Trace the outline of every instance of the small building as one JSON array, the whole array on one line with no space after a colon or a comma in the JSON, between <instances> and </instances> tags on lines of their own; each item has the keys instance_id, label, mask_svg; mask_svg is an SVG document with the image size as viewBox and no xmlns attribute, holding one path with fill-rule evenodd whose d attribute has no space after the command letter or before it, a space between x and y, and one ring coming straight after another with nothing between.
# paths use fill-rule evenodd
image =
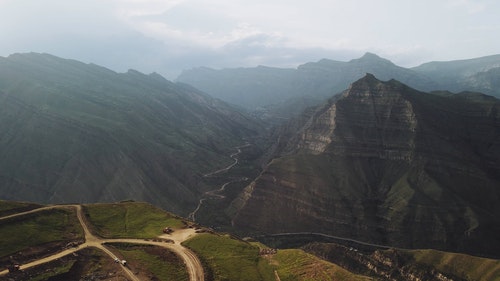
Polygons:
<instances>
[{"instance_id":1,"label":"small building","mask_svg":"<svg viewBox=\"0 0 500 281\"><path fill-rule=\"evenodd\" d=\"M271 248L261 248L259 251L259 255L273 255L277 253L277 249Z\"/></svg>"}]
</instances>

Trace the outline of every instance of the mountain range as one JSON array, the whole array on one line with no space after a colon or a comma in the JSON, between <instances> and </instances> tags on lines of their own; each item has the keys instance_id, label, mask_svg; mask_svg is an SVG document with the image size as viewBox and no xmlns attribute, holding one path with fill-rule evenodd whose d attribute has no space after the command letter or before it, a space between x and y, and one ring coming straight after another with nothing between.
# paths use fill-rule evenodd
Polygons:
<instances>
[{"instance_id":1,"label":"mountain range","mask_svg":"<svg viewBox=\"0 0 500 281\"><path fill-rule=\"evenodd\" d=\"M455 94L444 92L427 93L416 90L396 80L380 81L370 73L355 82L344 92L284 129L277 137L274 156L258 177L232 202L233 226L255 233L322 233L342 237L349 237L376 244L404 248L431 248L486 255L496 255L500 250L500 241L497 235L500 231L500 188L500 101L493 97L471 92Z\"/></svg>"},{"instance_id":2,"label":"mountain range","mask_svg":"<svg viewBox=\"0 0 500 281\"><path fill-rule=\"evenodd\" d=\"M175 84L154 73L147 75L131 70L126 73L117 73L99 66L61 58L46 54L29 53L25 54L15 54L0 60L0 192L5 200L26 200L45 203L118 201L128 199L148 201L181 214L195 208L199 196L207 187L203 180L202 174L233 161L227 156L233 147L244 143L244 139L255 134L261 125L221 101L213 98L187 85Z\"/></svg>"},{"instance_id":3,"label":"mountain range","mask_svg":"<svg viewBox=\"0 0 500 281\"><path fill-rule=\"evenodd\" d=\"M439 62L430 62L414 68L406 68L398 66L388 60L371 53L367 53L361 57L345 62L326 59L301 65L295 69L285 69L265 67L226 69L216 70L204 67L184 71L177 80L191 85L213 96L234 104L258 111L262 114L270 114L270 118L283 117L288 118L298 114L308 106L321 104L325 100L347 88L349 84L361 78L368 72L383 80L395 79L416 89L423 91L446 90L455 92L466 91L478 91L483 93L500 97L499 79L500 55L496 55L473 59L459 61Z\"/></svg>"},{"instance_id":4,"label":"mountain range","mask_svg":"<svg viewBox=\"0 0 500 281\"><path fill-rule=\"evenodd\" d=\"M398 248L430 248L496 257L500 251L500 206L500 132L499 99L469 90L457 94L444 90L447 82L460 76L459 81L475 81L478 88L492 85L492 92L497 91L496 56L459 62L434 62L412 69L402 68L371 53L346 63L328 60L306 64L296 69L279 69L260 67L254 69L220 70L200 69L200 76L225 102L184 83L189 79L173 83L154 73L148 75L132 70L121 74L99 66L43 54L29 53L0 58L0 192L2 199L52 203L114 202L130 199L149 202L185 217L194 210L205 225L231 224L230 229L244 235L316 233ZM245 113L254 106L265 108L259 113L268 113L267 119ZM287 113L280 126L272 127L260 119L272 120ZM254 161L262 165L262 170L256 171ZM442 70L448 74L443 79L438 75ZM272 107L269 103L278 103L285 106ZM239 160L245 158L249 161L243 166Z\"/></svg>"}]
</instances>

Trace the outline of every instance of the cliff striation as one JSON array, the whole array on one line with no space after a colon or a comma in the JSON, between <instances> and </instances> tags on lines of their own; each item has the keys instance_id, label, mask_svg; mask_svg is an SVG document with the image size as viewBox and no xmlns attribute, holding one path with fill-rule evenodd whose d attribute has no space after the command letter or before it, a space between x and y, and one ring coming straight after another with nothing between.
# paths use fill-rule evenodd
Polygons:
<instances>
[{"instance_id":1,"label":"cliff striation","mask_svg":"<svg viewBox=\"0 0 500 281\"><path fill-rule=\"evenodd\" d=\"M486 255L496 255L500 249L500 242L496 234L500 231L500 209L497 203L500 198L500 104L498 100L478 93L464 93L453 95L447 93L431 94L417 91L395 80L385 82L377 80L373 75L368 74L353 84L337 98L331 100L316 111L290 139L280 145L275 157L256 180L250 184L234 203L239 209L233 220L234 225L252 232L276 233L299 232L320 232L367 242L404 248L432 248Z\"/></svg>"}]
</instances>

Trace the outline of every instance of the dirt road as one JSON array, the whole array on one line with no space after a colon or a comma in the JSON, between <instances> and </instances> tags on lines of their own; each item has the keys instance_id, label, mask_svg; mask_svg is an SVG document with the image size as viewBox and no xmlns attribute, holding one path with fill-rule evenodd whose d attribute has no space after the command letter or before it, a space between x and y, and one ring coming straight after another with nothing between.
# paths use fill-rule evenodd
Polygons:
<instances>
[{"instance_id":1,"label":"dirt road","mask_svg":"<svg viewBox=\"0 0 500 281\"><path fill-rule=\"evenodd\" d=\"M226 167L206 174L204 174L204 177L208 177L227 171L236 165L239 161L237 157L235 156L237 156L242 152L241 149L242 148L250 146L249 142L244 145L236 147L237 151L231 154L230 157L231 158L232 158L234 162Z\"/></svg>"},{"instance_id":2,"label":"dirt road","mask_svg":"<svg viewBox=\"0 0 500 281\"><path fill-rule=\"evenodd\" d=\"M327 238L331 238L336 240L358 244L364 246L368 246L381 249L393 249L407 251L407 250L411 250L413 249L404 248L400 248L387 245L383 245L371 243L366 242L350 238L335 236L322 233L308 232L296 232L292 233L279 233L263 235L254 237L256 239L264 237L280 237L291 236L308 235L319 236Z\"/></svg>"},{"instance_id":3,"label":"dirt road","mask_svg":"<svg viewBox=\"0 0 500 281\"><path fill-rule=\"evenodd\" d=\"M204 275L203 268L200 261L194 253L188 249L184 247L179 243L172 244L167 242L146 241L135 239L111 239L107 240L103 240L104 243L130 243L146 245L152 245L161 247L166 248L176 253L180 257L184 260L187 270L191 280L202 281L204 280Z\"/></svg>"},{"instance_id":4,"label":"dirt road","mask_svg":"<svg viewBox=\"0 0 500 281\"><path fill-rule=\"evenodd\" d=\"M249 179L246 177L242 177L240 178L234 179L223 184L220 188L208 191L204 193L202 198L200 199L198 204L195 210L188 215L188 218L193 221L196 221L196 214L204 202L206 200L210 198L223 199L226 197L220 194L219 193L224 191L227 185L234 183L243 181L247 181ZM251 145L248 142L244 145L236 147L237 151L231 154L229 158L232 158L234 162L226 167L206 174L205 173L204 177L211 177L217 174L221 173L226 172L232 168L239 163L239 159L236 157L243 151L240 149Z\"/></svg>"},{"instance_id":5,"label":"dirt road","mask_svg":"<svg viewBox=\"0 0 500 281\"><path fill-rule=\"evenodd\" d=\"M84 218L81 205L62 205L58 206L51 206L12 215L0 218L0 220L12 217L25 215L48 209L70 207L75 207L77 211L77 216L84 232L85 242L77 247L65 250L58 253L20 266L21 271L22 270L58 259L69 254L76 252L85 247L94 247L101 250L111 257L111 261L118 257L114 253L104 246L105 243L128 243L159 246L170 250L176 253L184 261L191 281L204 281L204 272L200 261L194 253L181 245L183 241L196 234L194 229L185 229L176 231L167 237L175 242L173 243L157 242L138 239L102 239L93 235L90 231ZM126 273L129 279L133 281L142 281L128 268L122 265L122 270ZM8 270L0 271L0 276L6 275Z\"/></svg>"}]
</instances>

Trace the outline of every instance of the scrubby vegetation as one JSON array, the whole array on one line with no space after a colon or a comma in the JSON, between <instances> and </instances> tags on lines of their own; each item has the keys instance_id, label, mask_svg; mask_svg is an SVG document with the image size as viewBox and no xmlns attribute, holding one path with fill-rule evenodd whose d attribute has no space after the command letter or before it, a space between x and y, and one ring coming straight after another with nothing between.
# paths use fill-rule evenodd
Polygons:
<instances>
[{"instance_id":1,"label":"scrubby vegetation","mask_svg":"<svg viewBox=\"0 0 500 281\"><path fill-rule=\"evenodd\" d=\"M35 213L3 220L0 220L0 257L7 256L27 248L53 242L60 242L78 239L83 239L83 232L76 216L75 210L71 208L65 209L58 208L46 210Z\"/></svg>"},{"instance_id":2,"label":"scrubby vegetation","mask_svg":"<svg viewBox=\"0 0 500 281\"><path fill-rule=\"evenodd\" d=\"M279 276L282 281L289 280L302 280L306 281L323 280L325 281L330 280L372 280L371 278L358 275L356 275L334 264L320 259L301 250L293 249L288 250L280 250L272 259L276 265Z\"/></svg>"},{"instance_id":3,"label":"scrubby vegetation","mask_svg":"<svg viewBox=\"0 0 500 281\"><path fill-rule=\"evenodd\" d=\"M433 250L417 250L408 252L415 260L418 263L424 264L433 267L442 272L454 275L465 280L500 280L500 261L496 260L470 256L463 254L451 253Z\"/></svg>"},{"instance_id":4,"label":"scrubby vegetation","mask_svg":"<svg viewBox=\"0 0 500 281\"><path fill-rule=\"evenodd\" d=\"M21 202L17 202L0 200L0 217L6 216L17 213L28 211L37 208L42 207L38 204Z\"/></svg>"},{"instance_id":5,"label":"scrubby vegetation","mask_svg":"<svg viewBox=\"0 0 500 281\"><path fill-rule=\"evenodd\" d=\"M120 243L113 243L112 245L123 257L127 262L128 266L132 268L139 268L143 271L148 272L143 274L147 275L150 280L168 280L185 281L190 280L182 260L174 253L166 249L148 245L140 245Z\"/></svg>"}]
</instances>

